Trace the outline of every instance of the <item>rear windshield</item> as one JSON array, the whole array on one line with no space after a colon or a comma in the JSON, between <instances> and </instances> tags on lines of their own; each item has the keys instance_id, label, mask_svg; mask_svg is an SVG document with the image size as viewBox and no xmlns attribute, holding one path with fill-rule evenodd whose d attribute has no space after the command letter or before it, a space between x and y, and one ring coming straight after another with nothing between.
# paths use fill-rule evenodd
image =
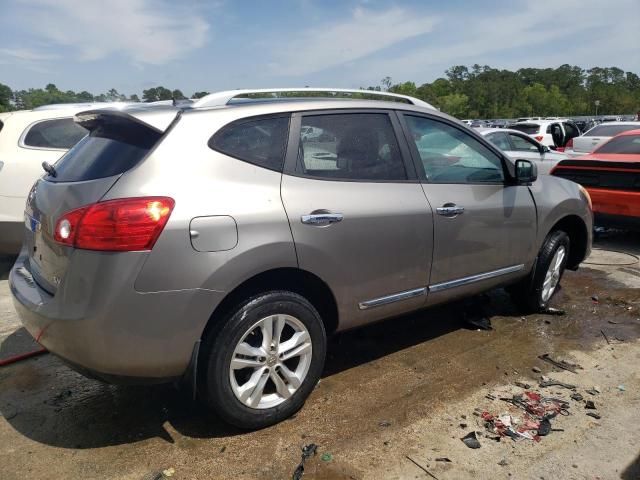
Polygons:
<instances>
[{"instance_id":1,"label":"rear windshield","mask_svg":"<svg viewBox=\"0 0 640 480\"><path fill-rule=\"evenodd\" d=\"M536 124L514 124L509 127L509 128L520 131L529 135L538 133L540 129L540 126Z\"/></svg>"},{"instance_id":2,"label":"rear windshield","mask_svg":"<svg viewBox=\"0 0 640 480\"><path fill-rule=\"evenodd\" d=\"M586 132L584 136L594 137L597 136L611 137L623 132L636 129L640 129L640 123L634 125L602 125L596 126L587 132Z\"/></svg>"},{"instance_id":3,"label":"rear windshield","mask_svg":"<svg viewBox=\"0 0 640 480\"><path fill-rule=\"evenodd\" d=\"M102 123L95 127L90 134L81 140L55 164L56 176L47 175L47 180L53 182L71 182L91 180L108 177L121 174L137 165L161 137L161 133L141 124L129 122L116 124Z\"/></svg>"},{"instance_id":4,"label":"rear windshield","mask_svg":"<svg viewBox=\"0 0 640 480\"><path fill-rule=\"evenodd\" d=\"M623 154L640 154L640 135L625 135L611 140L600 147L594 153Z\"/></svg>"},{"instance_id":5,"label":"rear windshield","mask_svg":"<svg viewBox=\"0 0 640 480\"><path fill-rule=\"evenodd\" d=\"M23 141L24 146L48 149L69 149L74 145L88 133L86 129L74 122L72 118L61 118L38 122L31 127L26 134Z\"/></svg>"}]
</instances>

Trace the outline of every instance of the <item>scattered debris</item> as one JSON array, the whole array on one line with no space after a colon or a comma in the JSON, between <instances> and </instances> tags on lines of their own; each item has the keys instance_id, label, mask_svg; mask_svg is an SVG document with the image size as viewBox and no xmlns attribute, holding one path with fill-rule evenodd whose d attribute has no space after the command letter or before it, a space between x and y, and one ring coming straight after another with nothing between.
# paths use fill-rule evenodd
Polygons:
<instances>
[{"instance_id":1,"label":"scattered debris","mask_svg":"<svg viewBox=\"0 0 640 480\"><path fill-rule=\"evenodd\" d=\"M169 468L167 469L162 471L162 474L166 477L172 477L175 473L175 469L173 468Z\"/></svg>"},{"instance_id":2,"label":"scattered debris","mask_svg":"<svg viewBox=\"0 0 640 480\"><path fill-rule=\"evenodd\" d=\"M514 382L515 385L526 390L530 389L531 387L532 386L526 383L518 382Z\"/></svg>"},{"instance_id":3,"label":"scattered debris","mask_svg":"<svg viewBox=\"0 0 640 480\"><path fill-rule=\"evenodd\" d=\"M562 382L549 378L550 379L540 381L539 386L539 387L544 388L552 386L558 386L571 390L573 390L577 387L574 385Z\"/></svg>"},{"instance_id":4,"label":"scattered debris","mask_svg":"<svg viewBox=\"0 0 640 480\"><path fill-rule=\"evenodd\" d=\"M318 448L316 444L311 443L307 445L302 448L302 455L301 460L294 472L291 480L300 480L304 474L304 464L307 459L312 456L316 454L317 448Z\"/></svg>"},{"instance_id":5,"label":"scattered debris","mask_svg":"<svg viewBox=\"0 0 640 480\"><path fill-rule=\"evenodd\" d=\"M540 359L553 365L558 368L569 371L573 373L577 373L575 369L583 369L580 365L567 362L563 360L559 361L554 359L548 354L544 354L537 357Z\"/></svg>"},{"instance_id":6,"label":"scattered debris","mask_svg":"<svg viewBox=\"0 0 640 480\"><path fill-rule=\"evenodd\" d=\"M585 391L587 392L585 393L589 393L589 394L594 396L598 394L599 392L600 391L594 388L593 388Z\"/></svg>"},{"instance_id":7,"label":"scattered debris","mask_svg":"<svg viewBox=\"0 0 640 480\"><path fill-rule=\"evenodd\" d=\"M585 414L596 419L601 419L601 416L598 414L594 412L588 412Z\"/></svg>"},{"instance_id":8,"label":"scattered debris","mask_svg":"<svg viewBox=\"0 0 640 480\"><path fill-rule=\"evenodd\" d=\"M607 336L603 330L600 330L601 333L607 344L610 344L610 341Z\"/></svg>"},{"instance_id":9,"label":"scattered debris","mask_svg":"<svg viewBox=\"0 0 640 480\"><path fill-rule=\"evenodd\" d=\"M464 321L468 324L482 330L492 330L493 328L491 322L489 318L485 316L469 315L465 311L464 316Z\"/></svg>"},{"instance_id":10,"label":"scattered debris","mask_svg":"<svg viewBox=\"0 0 640 480\"><path fill-rule=\"evenodd\" d=\"M469 426L468 425L467 423L461 423L459 424L460 428L465 429Z\"/></svg>"},{"instance_id":11,"label":"scattered debris","mask_svg":"<svg viewBox=\"0 0 640 480\"><path fill-rule=\"evenodd\" d=\"M502 466L506 466L510 464L509 463L506 459L502 459L499 463L498 461L498 465Z\"/></svg>"},{"instance_id":12,"label":"scattered debris","mask_svg":"<svg viewBox=\"0 0 640 480\"><path fill-rule=\"evenodd\" d=\"M546 309L541 312L541 313L546 314L558 316L562 316L566 314L564 310L556 308L551 307L547 307Z\"/></svg>"},{"instance_id":13,"label":"scattered debris","mask_svg":"<svg viewBox=\"0 0 640 480\"><path fill-rule=\"evenodd\" d=\"M477 438L475 431L472 431L465 436L461 438L461 439L466 446L472 449L477 449L481 446Z\"/></svg>"},{"instance_id":14,"label":"scattered debris","mask_svg":"<svg viewBox=\"0 0 640 480\"><path fill-rule=\"evenodd\" d=\"M433 479L438 480L437 477L430 472L416 461L407 455L405 457L409 460Z\"/></svg>"},{"instance_id":15,"label":"scattered debris","mask_svg":"<svg viewBox=\"0 0 640 480\"><path fill-rule=\"evenodd\" d=\"M435 461L438 462L452 463L452 462L449 458L445 457L438 457L440 458L436 458Z\"/></svg>"},{"instance_id":16,"label":"scattered debris","mask_svg":"<svg viewBox=\"0 0 640 480\"><path fill-rule=\"evenodd\" d=\"M627 390L626 389L624 385L618 385L618 387L617 387L619 391L623 392Z\"/></svg>"},{"instance_id":17,"label":"scattered debris","mask_svg":"<svg viewBox=\"0 0 640 480\"><path fill-rule=\"evenodd\" d=\"M539 436L544 436L548 435L551 431L551 424L548 418L544 417L541 422L540 420L539 427L537 428L537 432Z\"/></svg>"},{"instance_id":18,"label":"scattered debris","mask_svg":"<svg viewBox=\"0 0 640 480\"><path fill-rule=\"evenodd\" d=\"M588 399L585 403L585 409L596 409L596 407L593 401L589 400Z\"/></svg>"},{"instance_id":19,"label":"scattered debris","mask_svg":"<svg viewBox=\"0 0 640 480\"><path fill-rule=\"evenodd\" d=\"M321 456L321 460L325 462L331 462L333 459L333 457L331 453L327 452Z\"/></svg>"},{"instance_id":20,"label":"scattered debris","mask_svg":"<svg viewBox=\"0 0 640 480\"><path fill-rule=\"evenodd\" d=\"M491 394L488 394L484 397L490 400L494 400L497 398Z\"/></svg>"},{"instance_id":21,"label":"scattered debris","mask_svg":"<svg viewBox=\"0 0 640 480\"><path fill-rule=\"evenodd\" d=\"M532 366L532 371L535 373L541 373L541 369L538 367L534 366L533 368Z\"/></svg>"},{"instance_id":22,"label":"scattered debris","mask_svg":"<svg viewBox=\"0 0 640 480\"><path fill-rule=\"evenodd\" d=\"M598 304L599 302L599 297L597 295L593 295L591 298L591 300L594 302L592 303Z\"/></svg>"},{"instance_id":23,"label":"scattered debris","mask_svg":"<svg viewBox=\"0 0 640 480\"><path fill-rule=\"evenodd\" d=\"M387 421L380 421L378 425L383 428L391 426L391 422Z\"/></svg>"},{"instance_id":24,"label":"scattered debris","mask_svg":"<svg viewBox=\"0 0 640 480\"><path fill-rule=\"evenodd\" d=\"M583 400L583 396L579 393L575 393L570 396L571 400L572 399L579 402Z\"/></svg>"}]
</instances>

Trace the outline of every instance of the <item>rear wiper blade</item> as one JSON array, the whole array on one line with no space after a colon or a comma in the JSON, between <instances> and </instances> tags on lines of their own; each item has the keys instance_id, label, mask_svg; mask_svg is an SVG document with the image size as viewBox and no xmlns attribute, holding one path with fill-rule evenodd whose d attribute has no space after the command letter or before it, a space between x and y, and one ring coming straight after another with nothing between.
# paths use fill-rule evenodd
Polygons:
<instances>
[{"instance_id":1,"label":"rear wiper blade","mask_svg":"<svg viewBox=\"0 0 640 480\"><path fill-rule=\"evenodd\" d=\"M57 173L55 169L52 165L45 161L42 162L42 167L50 176L55 177L57 176Z\"/></svg>"}]
</instances>

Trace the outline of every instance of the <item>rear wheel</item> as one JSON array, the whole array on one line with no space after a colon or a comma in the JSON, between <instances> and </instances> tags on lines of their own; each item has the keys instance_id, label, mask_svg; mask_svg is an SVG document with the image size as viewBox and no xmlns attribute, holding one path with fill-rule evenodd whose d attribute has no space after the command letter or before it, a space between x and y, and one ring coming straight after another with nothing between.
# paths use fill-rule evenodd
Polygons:
<instances>
[{"instance_id":1,"label":"rear wheel","mask_svg":"<svg viewBox=\"0 0 640 480\"><path fill-rule=\"evenodd\" d=\"M548 235L539 253L535 267L533 279L529 276L518 284L511 287L509 291L516 302L525 309L529 311L540 311L547 308L551 299L557 291L567 263L570 245L569 236L563 231L557 230Z\"/></svg>"},{"instance_id":2,"label":"rear wheel","mask_svg":"<svg viewBox=\"0 0 640 480\"><path fill-rule=\"evenodd\" d=\"M314 307L304 298L292 292L276 291L258 295L239 305L223 322L220 328L206 339L203 346L203 375L201 379L201 392L207 404L217 412L224 420L241 428L253 429L260 428L282 421L300 409L318 381L324 365L326 345L326 336L322 320Z\"/></svg>"}]
</instances>

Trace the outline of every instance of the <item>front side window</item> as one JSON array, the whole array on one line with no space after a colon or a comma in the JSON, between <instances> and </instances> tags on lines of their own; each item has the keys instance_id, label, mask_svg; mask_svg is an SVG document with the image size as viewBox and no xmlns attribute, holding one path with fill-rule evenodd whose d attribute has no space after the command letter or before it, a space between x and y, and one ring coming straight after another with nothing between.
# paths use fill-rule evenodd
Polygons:
<instances>
[{"instance_id":1,"label":"front side window","mask_svg":"<svg viewBox=\"0 0 640 480\"><path fill-rule=\"evenodd\" d=\"M232 123L224 127L210 139L208 145L212 149L247 162L276 171L282 171L287 142L289 123L289 116L285 117L275 117L250 119Z\"/></svg>"},{"instance_id":2,"label":"front side window","mask_svg":"<svg viewBox=\"0 0 640 480\"><path fill-rule=\"evenodd\" d=\"M69 149L89 133L86 129L74 122L72 118L63 118L59 119L47 120L32 125L26 134L23 141L24 146L49 149Z\"/></svg>"},{"instance_id":3,"label":"front side window","mask_svg":"<svg viewBox=\"0 0 640 480\"><path fill-rule=\"evenodd\" d=\"M408 179L392 124L388 115L383 113L353 113L351 114L331 114L303 116L301 122L301 130L298 159L296 165L296 173L320 178L360 181L400 181Z\"/></svg>"},{"instance_id":4,"label":"front side window","mask_svg":"<svg viewBox=\"0 0 640 480\"><path fill-rule=\"evenodd\" d=\"M501 158L470 135L464 131L441 122L427 118L407 115L405 117L411 136L414 141L421 161L424 168L425 179L433 183L496 183L505 180Z\"/></svg>"},{"instance_id":5,"label":"front side window","mask_svg":"<svg viewBox=\"0 0 640 480\"><path fill-rule=\"evenodd\" d=\"M515 151L536 152L540 151L539 150L538 145L531 140L523 137L516 134L509 134L510 139Z\"/></svg>"},{"instance_id":6,"label":"front side window","mask_svg":"<svg viewBox=\"0 0 640 480\"><path fill-rule=\"evenodd\" d=\"M488 140L499 148L504 151L508 151L511 150L511 146L509 142L508 136L504 133L500 132L501 133L494 133L487 136Z\"/></svg>"}]
</instances>

